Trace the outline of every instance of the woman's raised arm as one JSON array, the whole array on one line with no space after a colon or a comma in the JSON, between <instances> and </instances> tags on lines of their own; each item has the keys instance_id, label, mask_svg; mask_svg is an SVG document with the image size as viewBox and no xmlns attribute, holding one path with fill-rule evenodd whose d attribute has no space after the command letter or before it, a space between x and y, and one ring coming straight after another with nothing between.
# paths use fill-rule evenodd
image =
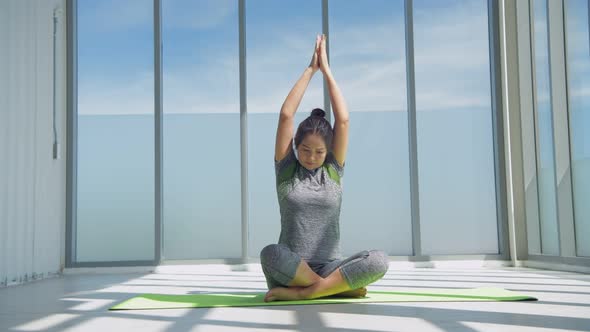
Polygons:
<instances>
[{"instance_id":1,"label":"woman's raised arm","mask_svg":"<svg viewBox=\"0 0 590 332\"><path fill-rule=\"evenodd\" d=\"M320 68L326 80L328 88L334 116L334 127L333 150L334 156L341 166L343 166L345 161L348 143L349 121L349 112L343 96L331 72L328 61L326 49L326 36L322 35L320 46L320 56L319 60Z\"/></svg>"},{"instance_id":2,"label":"woman's raised arm","mask_svg":"<svg viewBox=\"0 0 590 332\"><path fill-rule=\"evenodd\" d=\"M318 61L319 55L320 36L316 36L316 40L313 55L309 65L289 93L284 102L281 108L276 138L275 149L275 160L278 161L282 160L288 153L292 142L294 126L294 116L312 77L319 69L319 65Z\"/></svg>"}]
</instances>

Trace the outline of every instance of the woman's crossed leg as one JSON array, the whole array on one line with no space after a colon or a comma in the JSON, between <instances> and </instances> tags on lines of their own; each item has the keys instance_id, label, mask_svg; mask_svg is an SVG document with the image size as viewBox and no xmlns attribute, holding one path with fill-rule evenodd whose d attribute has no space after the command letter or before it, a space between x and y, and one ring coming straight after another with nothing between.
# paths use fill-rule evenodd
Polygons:
<instances>
[{"instance_id":1,"label":"woman's crossed leg","mask_svg":"<svg viewBox=\"0 0 590 332\"><path fill-rule=\"evenodd\" d=\"M382 251L374 250L360 252L344 260L337 260L330 262L315 270L311 268L307 262L294 253L286 245L274 244L266 247L260 252L261 263L269 289L264 300L268 302L278 300L290 300L311 299L333 295L357 297L367 295L365 286L378 280L385 274L388 268L388 258Z\"/></svg>"}]
</instances>

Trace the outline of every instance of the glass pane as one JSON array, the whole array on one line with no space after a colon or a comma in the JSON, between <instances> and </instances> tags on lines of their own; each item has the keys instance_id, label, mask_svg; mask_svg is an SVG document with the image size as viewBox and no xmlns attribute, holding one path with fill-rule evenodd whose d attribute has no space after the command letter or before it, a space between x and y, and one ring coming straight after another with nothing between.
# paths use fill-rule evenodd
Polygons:
<instances>
[{"instance_id":1,"label":"glass pane","mask_svg":"<svg viewBox=\"0 0 590 332\"><path fill-rule=\"evenodd\" d=\"M77 221L75 237L77 262L134 260L154 260L154 136L153 95L154 85L153 62L153 3L149 1L127 1L123 2L78 0L78 118Z\"/></svg>"},{"instance_id":2,"label":"glass pane","mask_svg":"<svg viewBox=\"0 0 590 332\"><path fill-rule=\"evenodd\" d=\"M458 0L452 1L414 0L414 13L416 92L421 236L422 254L498 254L498 235L494 164L494 151L490 86L490 69L487 0Z\"/></svg>"},{"instance_id":3,"label":"glass pane","mask_svg":"<svg viewBox=\"0 0 590 332\"><path fill-rule=\"evenodd\" d=\"M280 216L275 183L274 158L274 150L279 113L286 96L309 64L313 53L316 35L321 32L321 0L280 1L272 0L246 1L247 65L248 145L249 256L258 257L262 248L268 244L277 243L280 231ZM324 108L323 101L322 74L318 71L312 79L300 104L295 119L295 130L300 122L308 116L314 107Z\"/></svg>"},{"instance_id":4,"label":"glass pane","mask_svg":"<svg viewBox=\"0 0 590 332\"><path fill-rule=\"evenodd\" d=\"M341 234L343 254L347 256L359 251L369 249L381 249L392 255L412 255L412 230L409 180L408 133L406 90L406 74L404 1L374 0L362 2L348 0L330 2L330 52L331 68L345 98L350 112L350 125L349 142L343 188L343 198L341 216ZM380 171L374 168L378 165Z\"/></svg>"},{"instance_id":5,"label":"glass pane","mask_svg":"<svg viewBox=\"0 0 590 332\"><path fill-rule=\"evenodd\" d=\"M586 0L566 0L567 47L569 107L571 142L573 190L577 254L581 256L590 256L590 205L586 202L590 196L590 58L590 40L589 25L590 9Z\"/></svg>"},{"instance_id":6,"label":"glass pane","mask_svg":"<svg viewBox=\"0 0 590 332\"><path fill-rule=\"evenodd\" d=\"M168 260L177 259L241 258L240 108L239 101L238 1L163 0L163 23L164 163L164 188L163 257Z\"/></svg>"},{"instance_id":7,"label":"glass pane","mask_svg":"<svg viewBox=\"0 0 590 332\"><path fill-rule=\"evenodd\" d=\"M541 251L545 254L558 255L559 251L556 204L553 133L551 101L548 33L547 0L534 0L533 4L534 16L534 53L536 109L535 114L537 123L538 157L539 204L540 210Z\"/></svg>"}]
</instances>

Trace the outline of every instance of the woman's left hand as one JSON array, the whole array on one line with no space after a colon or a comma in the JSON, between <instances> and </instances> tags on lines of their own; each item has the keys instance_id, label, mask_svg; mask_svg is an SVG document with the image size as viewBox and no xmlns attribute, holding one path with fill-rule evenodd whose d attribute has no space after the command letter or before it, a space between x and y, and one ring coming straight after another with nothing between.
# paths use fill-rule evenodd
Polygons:
<instances>
[{"instance_id":1,"label":"woman's left hand","mask_svg":"<svg viewBox=\"0 0 590 332\"><path fill-rule=\"evenodd\" d=\"M322 34L322 37L320 42L319 53L319 67L323 74L325 74L330 71L327 54L326 47L326 42L327 38L325 34Z\"/></svg>"},{"instance_id":2,"label":"woman's left hand","mask_svg":"<svg viewBox=\"0 0 590 332\"><path fill-rule=\"evenodd\" d=\"M311 61L309 65L309 68L311 68L313 73L317 72L318 69L319 71L319 49L321 38L319 35L317 35L315 44L314 48L314 52Z\"/></svg>"}]
</instances>

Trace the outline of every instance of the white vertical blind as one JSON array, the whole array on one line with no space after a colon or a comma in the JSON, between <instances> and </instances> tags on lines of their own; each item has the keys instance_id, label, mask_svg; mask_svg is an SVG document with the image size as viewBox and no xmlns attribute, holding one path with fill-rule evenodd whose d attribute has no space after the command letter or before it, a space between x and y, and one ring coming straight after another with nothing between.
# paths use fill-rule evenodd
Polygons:
<instances>
[{"instance_id":1,"label":"white vertical blind","mask_svg":"<svg viewBox=\"0 0 590 332\"><path fill-rule=\"evenodd\" d=\"M0 287L49 276L59 272L63 261L62 243L65 239L65 210L66 198L65 191L66 167L65 156L56 160L52 157L53 114L53 17L55 8L63 8L59 15L57 49L57 124L59 138L63 148L65 141L65 0L0 1L0 91Z\"/></svg>"}]
</instances>

